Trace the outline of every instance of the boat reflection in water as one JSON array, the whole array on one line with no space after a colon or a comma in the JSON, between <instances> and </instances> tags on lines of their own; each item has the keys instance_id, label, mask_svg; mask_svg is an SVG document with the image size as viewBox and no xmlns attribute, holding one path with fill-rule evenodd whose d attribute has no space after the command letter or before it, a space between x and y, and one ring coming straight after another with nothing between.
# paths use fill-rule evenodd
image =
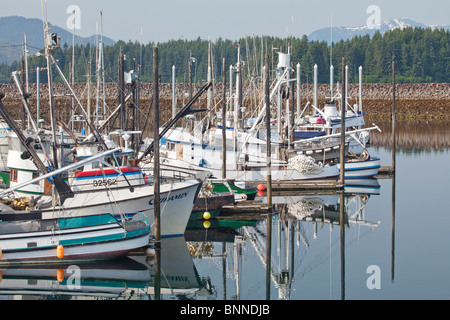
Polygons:
<instances>
[{"instance_id":1,"label":"boat reflection in water","mask_svg":"<svg viewBox=\"0 0 450 320\"><path fill-rule=\"evenodd\" d=\"M201 287L192 258L187 248L184 237L174 237L161 240L161 260L160 269L161 279L158 284L158 288L155 288L155 265L154 256L147 255L143 252L118 259L97 263L90 263L74 265L24 266L14 268L1 268L0 297L4 300L63 300L76 299L143 300L152 299L156 291L169 295L175 298L179 296L188 297L195 294Z\"/></svg>"},{"instance_id":2,"label":"boat reflection in water","mask_svg":"<svg viewBox=\"0 0 450 320\"><path fill-rule=\"evenodd\" d=\"M267 214L251 213L205 220L190 220L184 237L162 238L160 249L156 249L153 255L137 252L122 259L88 264L52 266L25 266L1 269L0 296L4 299L55 299L168 300L244 300L248 299L291 300L314 298L314 290L324 289L320 286L316 287L309 282L315 279L314 272L327 274L326 269L329 263L330 288L340 287L334 283L339 277L330 276L339 269L341 274L341 298L345 298L345 242L353 243L352 236L363 237L379 226L380 222L366 217L365 208L370 202L370 197L379 195L380 189L376 180L354 181L355 186L346 186L346 193L308 194L298 192L289 194L274 194L272 201L276 212ZM341 260L340 268L334 264ZM333 258L340 253L340 259ZM266 198L256 198L264 202Z\"/></svg>"},{"instance_id":3,"label":"boat reflection in water","mask_svg":"<svg viewBox=\"0 0 450 320\"><path fill-rule=\"evenodd\" d=\"M210 299L227 300L264 299L268 300L279 299L283 300L298 299L302 289L300 284L304 279L307 283L308 274L331 258L337 246L341 248L341 268L343 274L345 269L345 230L353 227L375 229L380 225L380 221L371 221L365 218L365 208L372 195L379 195L380 186L375 178L364 181L354 181L345 192L353 193L305 194L298 193L273 195L272 201L277 213L251 217L247 216L245 220L229 219L218 219L207 223L203 230L199 221L188 226L186 238L191 249L195 264L200 276L208 279L212 287ZM330 225L330 240L332 228L340 228L340 235L338 240L324 243L330 247L319 247L313 243L318 237L318 229ZM344 288L340 297L345 298Z\"/></svg>"}]
</instances>

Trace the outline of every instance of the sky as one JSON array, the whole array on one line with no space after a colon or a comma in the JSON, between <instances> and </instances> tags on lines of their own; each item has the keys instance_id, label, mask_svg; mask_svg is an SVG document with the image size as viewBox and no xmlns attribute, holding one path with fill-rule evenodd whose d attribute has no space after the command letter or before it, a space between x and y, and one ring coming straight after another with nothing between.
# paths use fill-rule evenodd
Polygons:
<instances>
[{"instance_id":1,"label":"sky","mask_svg":"<svg viewBox=\"0 0 450 320\"><path fill-rule=\"evenodd\" d=\"M185 39L190 40L199 38L214 41L220 38L234 40L248 36L259 36L266 35L282 37L308 35L315 30L332 26L365 26L373 12L367 12L370 5L378 5L381 20L406 17L428 25L450 25L450 0L344 0L340 1L326 0L315 1L293 0L227 0L223 1L213 0L129 0L125 1L109 0L47 0L47 16L50 23L66 29L71 25L73 30L72 18L73 10L67 10L71 5L75 5L79 23L76 30L76 34L84 37L96 34L100 23L100 12L102 12L103 35L116 40L150 42L163 42L173 39ZM16 0L14 1L3 1L0 16L9 16L14 15L42 19L41 0Z\"/></svg>"}]
</instances>

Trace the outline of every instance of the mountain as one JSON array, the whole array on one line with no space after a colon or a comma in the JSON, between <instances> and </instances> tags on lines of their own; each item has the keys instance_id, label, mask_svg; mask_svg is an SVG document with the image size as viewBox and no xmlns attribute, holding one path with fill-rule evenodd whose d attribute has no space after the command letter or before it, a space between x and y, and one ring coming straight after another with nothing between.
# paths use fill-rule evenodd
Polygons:
<instances>
[{"instance_id":1,"label":"mountain","mask_svg":"<svg viewBox=\"0 0 450 320\"><path fill-rule=\"evenodd\" d=\"M388 31L399 28L403 29L407 27L436 28L442 28L450 30L450 25L444 26L428 26L422 23L412 20L408 18L403 18L399 19L395 19L385 20L381 23L379 29L370 29L367 25L363 26L355 27L347 27L343 26L339 27L332 27L332 41L337 42L341 40L345 40L350 39L356 36L361 36L368 35L371 37L378 31L382 34ZM308 37L309 40L314 41L326 41L330 44L331 36L330 27L326 27L315 31L311 33Z\"/></svg>"},{"instance_id":2,"label":"mountain","mask_svg":"<svg viewBox=\"0 0 450 320\"><path fill-rule=\"evenodd\" d=\"M23 55L22 50L22 44L24 40L24 34L27 34L27 44L29 47L30 54L34 54L44 47L44 43L43 24L42 20L33 18L28 18L17 16L0 17L0 30L3 30L0 34L0 63L5 63L9 64L15 61L20 61L20 57ZM51 31L53 33L57 33L61 38L61 46L66 43L71 47L73 37L72 33L55 25L50 25ZM82 37L75 35L75 44L79 45L81 44L85 45L89 43L95 44L95 36L87 37ZM115 41L107 37L103 36L104 45L113 45Z\"/></svg>"}]
</instances>

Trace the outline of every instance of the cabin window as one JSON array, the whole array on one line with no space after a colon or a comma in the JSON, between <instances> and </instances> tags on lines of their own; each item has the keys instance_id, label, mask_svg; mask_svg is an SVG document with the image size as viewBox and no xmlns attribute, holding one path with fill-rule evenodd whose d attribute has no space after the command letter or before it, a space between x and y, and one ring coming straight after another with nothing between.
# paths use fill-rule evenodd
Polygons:
<instances>
[{"instance_id":1,"label":"cabin window","mask_svg":"<svg viewBox=\"0 0 450 320\"><path fill-rule=\"evenodd\" d=\"M33 172L32 175L32 179L34 179L38 177L39 177L39 172ZM38 182L35 182L32 184L39 185L40 181L36 181Z\"/></svg>"},{"instance_id":2,"label":"cabin window","mask_svg":"<svg viewBox=\"0 0 450 320\"><path fill-rule=\"evenodd\" d=\"M175 150L175 143L171 142L167 142L167 150L171 151Z\"/></svg>"},{"instance_id":3,"label":"cabin window","mask_svg":"<svg viewBox=\"0 0 450 320\"><path fill-rule=\"evenodd\" d=\"M13 169L11 169L10 172L10 181L13 182L17 182L18 178L18 174L17 170Z\"/></svg>"},{"instance_id":4,"label":"cabin window","mask_svg":"<svg viewBox=\"0 0 450 320\"><path fill-rule=\"evenodd\" d=\"M93 161L92 164L92 168L100 168L100 162L98 161Z\"/></svg>"}]
</instances>

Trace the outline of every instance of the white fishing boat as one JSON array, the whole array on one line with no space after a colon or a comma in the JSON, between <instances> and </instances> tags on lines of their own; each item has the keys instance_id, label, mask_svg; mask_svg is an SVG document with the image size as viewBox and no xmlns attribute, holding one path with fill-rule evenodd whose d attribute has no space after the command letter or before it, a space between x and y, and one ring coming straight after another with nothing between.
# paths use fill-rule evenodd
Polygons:
<instances>
[{"instance_id":1,"label":"white fishing boat","mask_svg":"<svg viewBox=\"0 0 450 320\"><path fill-rule=\"evenodd\" d=\"M32 263L64 263L108 259L115 258L148 245L150 230L148 223L144 220L122 222L108 214L94 214L89 216L75 217L65 217L50 219L36 219L5 221L0 222L0 242L1 254L0 265L8 265Z\"/></svg>"},{"instance_id":2,"label":"white fishing boat","mask_svg":"<svg viewBox=\"0 0 450 320\"><path fill-rule=\"evenodd\" d=\"M10 189L1 191L1 195L13 191L17 197L27 197L32 198L30 210L38 212L44 220L54 217L54 211L60 211L70 216L87 216L95 214L109 214L115 217L124 216L131 220L136 213L144 213L150 226L154 223L154 192L153 177L137 167L131 166L128 160L132 155L132 150L113 149L106 153L96 155L97 145L89 147L77 147L77 154L74 163L66 167L66 180L72 193L61 202L56 199L53 193L53 186L47 179L43 179L34 162L29 159L22 159L20 155L25 151L20 143L12 143L9 158L12 175ZM201 172L195 176L189 176L162 180L160 186L161 230L161 237L177 236L183 235L196 198L204 180L208 177L208 173ZM39 151L38 155L44 159L44 154ZM31 147L36 146L31 141ZM12 135L11 140L16 138Z\"/></svg>"},{"instance_id":3,"label":"white fishing boat","mask_svg":"<svg viewBox=\"0 0 450 320\"><path fill-rule=\"evenodd\" d=\"M161 168L182 168L187 172L196 172L207 171L211 173L213 177L222 178L222 148L221 143L210 144L205 142L200 144L199 139L180 128L176 128L168 131L160 150ZM246 146L242 146L235 148L231 145L227 145L226 166L226 178L241 182L267 181L267 158L261 149L265 148L265 142L252 138L253 143L246 143ZM270 173L273 180L285 181L283 180L296 181L318 179L333 179L340 176L336 165L323 165L320 163L311 164L309 161L306 166L301 166L302 161L298 161L296 166L291 166L288 161L282 161L277 159L277 146L273 146L273 153L275 156L271 159L271 166ZM252 152L242 151L243 147Z\"/></svg>"},{"instance_id":4,"label":"white fishing boat","mask_svg":"<svg viewBox=\"0 0 450 320\"><path fill-rule=\"evenodd\" d=\"M379 170L381 166L380 158L376 157L370 157L367 159L361 160L359 159L351 160L346 160L344 170L345 168L344 174L345 179L353 179L373 177L373 176L377 175Z\"/></svg>"}]
</instances>

